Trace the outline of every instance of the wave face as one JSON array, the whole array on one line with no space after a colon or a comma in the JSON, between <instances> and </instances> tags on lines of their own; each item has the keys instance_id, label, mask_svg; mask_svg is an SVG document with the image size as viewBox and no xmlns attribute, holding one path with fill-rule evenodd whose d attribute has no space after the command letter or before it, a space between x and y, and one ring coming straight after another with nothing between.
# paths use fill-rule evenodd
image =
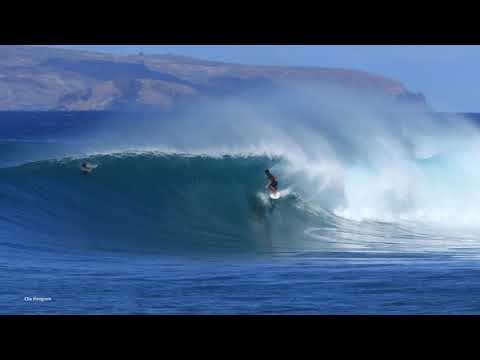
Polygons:
<instances>
[{"instance_id":1,"label":"wave face","mask_svg":"<svg viewBox=\"0 0 480 360\"><path fill-rule=\"evenodd\" d=\"M3 222L16 229L16 235L32 239L30 230L47 238L50 244L112 249L159 250L181 250L219 251L233 249L239 251L271 249L274 241L275 246L287 245L294 239L301 237L306 224L318 222L318 218L304 210L299 199L285 190L283 200L273 204L261 190L264 182L263 175L264 169L282 161L263 157L212 157L159 154L120 154L87 157L87 160L100 166L90 175L82 175L78 169L85 158L33 162L19 166L0 169Z\"/></svg>"}]
</instances>

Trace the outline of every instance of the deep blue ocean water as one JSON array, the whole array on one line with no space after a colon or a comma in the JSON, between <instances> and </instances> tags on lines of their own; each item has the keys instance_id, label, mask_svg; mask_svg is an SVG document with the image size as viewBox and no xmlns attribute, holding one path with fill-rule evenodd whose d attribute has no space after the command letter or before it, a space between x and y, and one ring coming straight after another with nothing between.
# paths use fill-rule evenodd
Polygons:
<instances>
[{"instance_id":1,"label":"deep blue ocean water","mask_svg":"<svg viewBox=\"0 0 480 360\"><path fill-rule=\"evenodd\" d=\"M139 145L138 139L148 138L143 122L141 133L115 131L138 119L131 115L108 113L0 113L0 314L475 314L480 313L480 232L473 226L444 227L412 220L358 220L333 211L331 207L317 207L299 183L308 176L297 177L281 154L247 153L222 147L222 154L172 151L164 137ZM280 189L286 189L283 198L273 203L263 195L263 170L268 167L280 175ZM100 165L90 175L83 175L78 168L85 160ZM328 196L321 198L321 204L336 204L337 199L327 187ZM428 163L424 174L434 170ZM207 139L215 144L217 137Z\"/></svg>"}]
</instances>

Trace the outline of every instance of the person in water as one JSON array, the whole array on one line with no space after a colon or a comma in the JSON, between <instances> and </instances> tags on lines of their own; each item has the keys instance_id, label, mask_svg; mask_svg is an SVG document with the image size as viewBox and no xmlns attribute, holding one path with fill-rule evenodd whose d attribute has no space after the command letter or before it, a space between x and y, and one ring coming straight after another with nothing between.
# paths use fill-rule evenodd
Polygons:
<instances>
[{"instance_id":1,"label":"person in water","mask_svg":"<svg viewBox=\"0 0 480 360\"><path fill-rule=\"evenodd\" d=\"M85 163L82 163L81 168L82 173L85 175L89 174L92 170L92 166L87 162L83 162Z\"/></svg>"},{"instance_id":2,"label":"person in water","mask_svg":"<svg viewBox=\"0 0 480 360\"><path fill-rule=\"evenodd\" d=\"M273 194L277 193L278 189L278 183L276 179L271 173L268 169L264 171L267 177L268 181L268 182L266 186L267 189Z\"/></svg>"}]
</instances>

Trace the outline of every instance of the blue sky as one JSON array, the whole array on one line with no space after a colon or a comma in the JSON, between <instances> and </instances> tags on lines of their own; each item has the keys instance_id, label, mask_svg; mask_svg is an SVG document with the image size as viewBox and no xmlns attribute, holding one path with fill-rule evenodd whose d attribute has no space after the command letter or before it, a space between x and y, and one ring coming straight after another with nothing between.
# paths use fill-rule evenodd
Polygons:
<instances>
[{"instance_id":1,"label":"blue sky","mask_svg":"<svg viewBox=\"0 0 480 360\"><path fill-rule=\"evenodd\" d=\"M404 83L411 91L423 93L431 105L438 111L463 112L480 112L479 96L480 92L480 46L465 46L461 45L441 46L417 45L340 45L336 46L328 45L210 45L62 45L57 47L111 52L121 54L136 53L141 51L147 54L162 54L167 53L178 54L205 59L248 64L269 65L284 65L336 67L360 69L390 77Z\"/></svg>"}]
</instances>

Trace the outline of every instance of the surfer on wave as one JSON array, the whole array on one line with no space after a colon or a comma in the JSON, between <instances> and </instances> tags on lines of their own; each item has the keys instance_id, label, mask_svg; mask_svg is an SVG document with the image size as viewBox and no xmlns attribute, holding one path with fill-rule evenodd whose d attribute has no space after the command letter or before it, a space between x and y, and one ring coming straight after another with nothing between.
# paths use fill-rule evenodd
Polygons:
<instances>
[{"instance_id":1,"label":"surfer on wave","mask_svg":"<svg viewBox=\"0 0 480 360\"><path fill-rule=\"evenodd\" d=\"M93 171L92 170L96 168L96 166L91 164L88 162L84 162L83 164L82 162L81 169L82 173L85 175L86 175Z\"/></svg>"},{"instance_id":2,"label":"surfer on wave","mask_svg":"<svg viewBox=\"0 0 480 360\"><path fill-rule=\"evenodd\" d=\"M278 190L278 183L276 179L271 173L268 169L264 171L266 175L268 180L266 187L270 192L270 193L274 195L277 194Z\"/></svg>"}]
</instances>

